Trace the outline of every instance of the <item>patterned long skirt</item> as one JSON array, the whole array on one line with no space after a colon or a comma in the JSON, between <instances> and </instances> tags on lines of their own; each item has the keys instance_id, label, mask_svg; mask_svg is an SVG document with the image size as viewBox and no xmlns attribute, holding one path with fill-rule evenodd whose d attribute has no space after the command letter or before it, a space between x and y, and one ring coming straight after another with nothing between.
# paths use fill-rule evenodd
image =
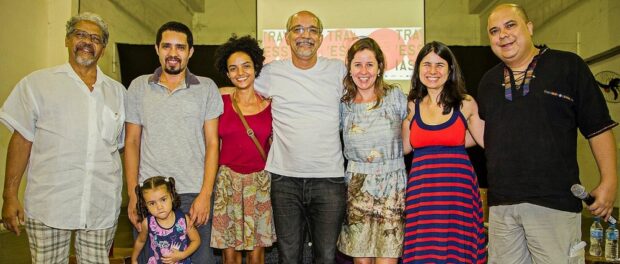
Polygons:
<instances>
[{"instance_id":1,"label":"patterned long skirt","mask_svg":"<svg viewBox=\"0 0 620 264\"><path fill-rule=\"evenodd\" d=\"M223 165L219 169L219 174L216 181L211 241L210 247L222 249L229 248L237 250L252 250L256 247L269 247L276 241L276 237L272 214L272 208L270 198L271 185L269 172L263 171L247 174L240 174Z\"/></svg>"},{"instance_id":2,"label":"patterned long skirt","mask_svg":"<svg viewBox=\"0 0 620 264\"><path fill-rule=\"evenodd\" d=\"M343 227L338 240L338 248L342 253L354 257L370 257L399 258L402 253L404 229L404 192L406 180L406 173L404 169L378 175L358 173L347 173L346 178L348 183L347 200L347 213Z\"/></svg>"}]
</instances>

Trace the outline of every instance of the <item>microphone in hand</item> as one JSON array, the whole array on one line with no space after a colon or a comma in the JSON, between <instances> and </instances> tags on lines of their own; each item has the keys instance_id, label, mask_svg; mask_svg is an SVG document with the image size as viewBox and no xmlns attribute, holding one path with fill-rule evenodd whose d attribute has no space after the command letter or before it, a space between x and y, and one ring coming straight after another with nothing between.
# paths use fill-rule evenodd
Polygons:
<instances>
[{"instance_id":1,"label":"microphone in hand","mask_svg":"<svg viewBox=\"0 0 620 264\"><path fill-rule=\"evenodd\" d=\"M573 184L571 187L571 191L574 196L582 200L588 206L594 203L595 199L595 198L588 193L585 188L585 187L579 184ZM607 221L611 224L615 224L616 223L616 219L612 216L611 215Z\"/></svg>"}]
</instances>

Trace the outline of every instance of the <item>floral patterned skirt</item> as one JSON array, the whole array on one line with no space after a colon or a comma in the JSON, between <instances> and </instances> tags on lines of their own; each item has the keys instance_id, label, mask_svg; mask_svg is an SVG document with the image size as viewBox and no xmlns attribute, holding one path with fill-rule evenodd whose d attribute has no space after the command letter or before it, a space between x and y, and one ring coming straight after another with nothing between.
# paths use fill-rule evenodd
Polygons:
<instances>
[{"instance_id":1,"label":"floral patterned skirt","mask_svg":"<svg viewBox=\"0 0 620 264\"><path fill-rule=\"evenodd\" d=\"M348 186L347 197L347 214L338 241L338 248L342 253L354 257L374 257L397 258L402 255L404 231L404 199L407 175L403 168L396 171L378 175L358 173L347 173Z\"/></svg>"},{"instance_id":2,"label":"floral patterned skirt","mask_svg":"<svg viewBox=\"0 0 620 264\"><path fill-rule=\"evenodd\" d=\"M223 164L219 169L219 174L216 181L211 240L210 246L218 249L233 248L237 250L252 250L256 247L270 247L276 239L275 230L272 215L272 208L270 198L270 175L266 170L248 174L239 174Z\"/></svg>"}]
</instances>

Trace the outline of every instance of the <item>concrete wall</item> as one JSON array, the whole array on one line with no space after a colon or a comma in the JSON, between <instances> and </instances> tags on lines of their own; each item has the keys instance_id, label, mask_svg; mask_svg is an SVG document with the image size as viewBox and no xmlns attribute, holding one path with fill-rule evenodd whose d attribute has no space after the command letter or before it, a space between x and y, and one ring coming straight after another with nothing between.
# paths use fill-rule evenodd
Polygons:
<instances>
[{"instance_id":1,"label":"concrete wall","mask_svg":"<svg viewBox=\"0 0 620 264\"><path fill-rule=\"evenodd\" d=\"M110 34L110 39L104 55L99 62L99 66L103 72L120 81L120 72L116 47L116 43L135 44L155 44L156 32L161 25L169 21L178 21L192 27L193 13L189 10L187 6L181 4L181 1L164 1L160 0L156 1L140 0L111 0L107 1L89 0L80 0L80 12L88 11L96 13L102 16L108 25Z\"/></svg>"},{"instance_id":2,"label":"concrete wall","mask_svg":"<svg viewBox=\"0 0 620 264\"><path fill-rule=\"evenodd\" d=\"M450 1L425 1L425 24L426 42L439 41L449 45L475 46L480 44L480 37L479 31L481 23L478 14L469 14L469 0L452 0Z\"/></svg>"},{"instance_id":3,"label":"concrete wall","mask_svg":"<svg viewBox=\"0 0 620 264\"><path fill-rule=\"evenodd\" d=\"M250 35L256 37L256 0L233 0L229 1L213 0L205 0L205 10L201 13L195 13L193 23L193 30L196 43L212 45L218 45L227 41L233 32L239 36Z\"/></svg>"}]
</instances>

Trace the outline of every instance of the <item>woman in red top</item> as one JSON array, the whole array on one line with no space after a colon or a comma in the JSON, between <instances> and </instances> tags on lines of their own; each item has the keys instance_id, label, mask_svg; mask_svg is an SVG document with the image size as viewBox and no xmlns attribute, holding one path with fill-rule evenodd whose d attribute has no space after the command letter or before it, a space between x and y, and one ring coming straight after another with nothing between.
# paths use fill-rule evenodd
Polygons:
<instances>
[{"instance_id":1,"label":"woman in red top","mask_svg":"<svg viewBox=\"0 0 620 264\"><path fill-rule=\"evenodd\" d=\"M233 36L215 52L215 66L222 74L226 74L236 88L231 94L223 94L224 112L219 118L218 130L221 144L219 173L216 182L211 243L211 247L222 249L224 263L242 263L242 251L247 251L247 263L264 263L264 248L272 245L276 238L272 218L272 209L270 199L270 175L264 170L265 162L264 152L268 154L272 120L270 102L257 94L254 90L254 81L261 71L264 59L263 52L256 40L248 36L238 38ZM250 136L238 113L243 115L263 152L263 154Z\"/></svg>"}]
</instances>

